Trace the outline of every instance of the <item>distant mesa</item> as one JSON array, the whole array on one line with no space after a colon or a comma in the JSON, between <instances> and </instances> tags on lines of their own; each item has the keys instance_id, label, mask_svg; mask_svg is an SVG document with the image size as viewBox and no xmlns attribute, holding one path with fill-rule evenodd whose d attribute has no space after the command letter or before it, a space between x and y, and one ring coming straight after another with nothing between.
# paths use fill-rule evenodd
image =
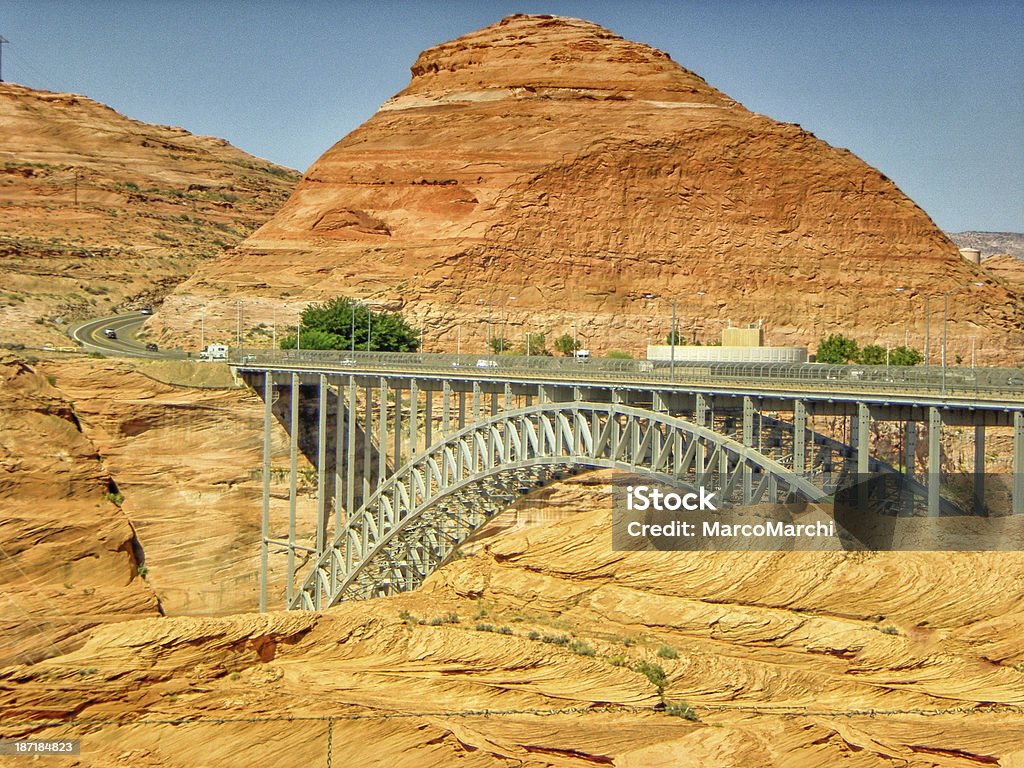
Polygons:
<instances>
[{"instance_id":1,"label":"distant mesa","mask_svg":"<svg viewBox=\"0 0 1024 768\"><path fill-rule=\"evenodd\" d=\"M234 320L229 304L242 297L276 306L278 319L293 317L305 302L342 294L372 303L401 301L415 322L424 326L426 349L483 348L487 328L499 318L504 336L514 340L530 332L556 336L574 330L596 354L613 348L642 354L647 344L664 342L674 300L686 340L709 343L730 323L763 323L772 346L812 345L827 333L842 332L868 343L924 345L925 299L958 290L949 310L949 354L969 354L973 337L981 363L1021 361L1024 343L1021 293L961 260L956 246L892 181L845 149L834 148L799 127L751 112L661 52L579 19L518 15L423 52L413 64L410 84L316 161L279 212L236 249L180 287L162 320L168 333L186 334L201 307L222 306L225 329ZM941 325L941 301L931 301L931 329ZM258 292L249 289L256 275L272 289Z\"/></svg>"}]
</instances>

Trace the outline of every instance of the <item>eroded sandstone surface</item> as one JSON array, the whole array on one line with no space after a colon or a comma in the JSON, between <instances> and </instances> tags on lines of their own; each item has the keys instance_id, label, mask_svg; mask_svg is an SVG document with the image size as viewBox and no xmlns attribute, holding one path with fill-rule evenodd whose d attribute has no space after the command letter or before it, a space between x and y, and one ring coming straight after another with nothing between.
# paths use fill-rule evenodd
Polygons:
<instances>
[{"instance_id":1,"label":"eroded sandstone surface","mask_svg":"<svg viewBox=\"0 0 1024 768\"><path fill-rule=\"evenodd\" d=\"M138 575L140 551L130 520L117 505L123 499L96 447L83 432L73 404L48 379L34 367L8 353L0 352L0 597L0 664L31 661L60 653L82 642L81 631L99 623L158 614L157 597Z\"/></svg>"},{"instance_id":2,"label":"eroded sandstone surface","mask_svg":"<svg viewBox=\"0 0 1024 768\"><path fill-rule=\"evenodd\" d=\"M9 668L0 673L0 706L6 722L69 717L112 720L124 724L65 727L4 726L5 733L83 736L82 765L217 766L325 764L329 737L335 763L355 761L372 765L687 766L879 766L1018 765L1024 743L1024 644L1014 628L1022 620L1024 560L1019 554L857 553L624 553L611 551L607 487L599 475L576 478L531 504L547 524L491 537L485 548L440 570L417 593L337 607L322 613L278 613L212 618L172 618L122 623L95 630L80 650L30 666ZM664 703L693 705L697 722L666 714Z\"/></svg>"},{"instance_id":3,"label":"eroded sandstone surface","mask_svg":"<svg viewBox=\"0 0 1024 768\"><path fill-rule=\"evenodd\" d=\"M235 252L204 268L180 288L151 326L167 338L180 339L201 311L219 314L221 333L234 332L236 298L247 300L252 325L293 318L306 302L342 294L392 309L401 308L425 328L426 349L454 349L460 333L465 349L482 348L488 327L518 344L526 332L573 333L596 352L616 348L638 354L649 341L665 339L674 300L684 336L713 342L726 324L765 321L772 344L814 343L830 332L844 332L866 343L923 345L926 307L934 330L942 323L942 295L955 290L949 309L950 354L966 355L975 337L979 363L1020 362L1024 341L1021 293L960 259L955 245L882 172L796 126L753 113L659 51L582 20L518 15L423 52L413 66L411 83L313 164L285 206Z\"/></svg>"}]
</instances>

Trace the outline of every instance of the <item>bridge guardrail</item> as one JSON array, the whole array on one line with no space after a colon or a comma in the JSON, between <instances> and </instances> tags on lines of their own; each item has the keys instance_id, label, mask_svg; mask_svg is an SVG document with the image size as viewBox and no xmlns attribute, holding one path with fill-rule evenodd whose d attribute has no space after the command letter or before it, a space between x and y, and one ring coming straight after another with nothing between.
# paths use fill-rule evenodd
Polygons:
<instances>
[{"instance_id":1,"label":"bridge guardrail","mask_svg":"<svg viewBox=\"0 0 1024 768\"><path fill-rule=\"evenodd\" d=\"M895 394L929 394L941 396L998 395L1024 406L1024 369L906 366L835 365L809 363L769 363L677 362L636 360L559 358L542 356L429 353L357 352L332 350L276 351L242 349L233 352L229 361L232 365L323 365L333 369L358 371L366 369L485 377L489 375L538 375L563 378L584 384L588 381L663 384L734 384L755 387L761 384L811 386L821 390L869 389L873 392L889 391Z\"/></svg>"}]
</instances>

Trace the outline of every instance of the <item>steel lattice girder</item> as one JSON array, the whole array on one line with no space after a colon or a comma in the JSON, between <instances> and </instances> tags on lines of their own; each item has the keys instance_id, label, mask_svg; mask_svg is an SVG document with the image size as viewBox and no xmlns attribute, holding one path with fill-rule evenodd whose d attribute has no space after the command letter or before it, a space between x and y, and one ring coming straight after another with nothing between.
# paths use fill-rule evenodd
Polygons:
<instances>
[{"instance_id":1,"label":"steel lattice girder","mask_svg":"<svg viewBox=\"0 0 1024 768\"><path fill-rule=\"evenodd\" d=\"M787 500L795 495L814 502L826 496L822 488L754 449L715 431L669 415L629 406L573 402L546 403L494 415L439 441L388 477L358 511L349 516L342 531L320 553L289 607L312 609L326 607L345 598L368 597L413 588L448 557L462 541L538 481L529 477L541 467L551 472L567 472L577 467L622 469L674 480L716 487L727 503L743 485L744 473L756 479L746 503ZM421 527L436 527L453 523L453 535L435 536L413 533ZM697 444L704 446L703 468L696 467ZM448 512L439 519L435 510L443 501ZM410 542L417 538L421 545L412 556Z\"/></svg>"}]
</instances>

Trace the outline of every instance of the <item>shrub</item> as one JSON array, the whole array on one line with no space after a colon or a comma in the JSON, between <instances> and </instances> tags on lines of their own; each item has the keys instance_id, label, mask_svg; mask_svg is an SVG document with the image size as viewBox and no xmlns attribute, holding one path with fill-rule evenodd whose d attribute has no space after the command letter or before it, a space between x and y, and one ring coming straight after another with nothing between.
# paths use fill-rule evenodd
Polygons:
<instances>
[{"instance_id":1,"label":"shrub","mask_svg":"<svg viewBox=\"0 0 1024 768\"><path fill-rule=\"evenodd\" d=\"M699 717L693 707L685 702L681 701L677 702L666 702L665 710L666 714L678 717L695 722L699 722Z\"/></svg>"},{"instance_id":2,"label":"shrub","mask_svg":"<svg viewBox=\"0 0 1024 768\"><path fill-rule=\"evenodd\" d=\"M563 635L558 636L546 635L540 639L545 643L563 646L568 645L570 641L570 637Z\"/></svg>"},{"instance_id":3,"label":"shrub","mask_svg":"<svg viewBox=\"0 0 1024 768\"><path fill-rule=\"evenodd\" d=\"M626 666L626 660L624 656L618 654L612 656L608 658L608 662L613 666L620 667Z\"/></svg>"},{"instance_id":4,"label":"shrub","mask_svg":"<svg viewBox=\"0 0 1024 768\"><path fill-rule=\"evenodd\" d=\"M662 667L658 664L646 661L641 661L633 668L635 672L645 675L651 683L661 690L666 686L668 682L666 674Z\"/></svg>"},{"instance_id":5,"label":"shrub","mask_svg":"<svg viewBox=\"0 0 1024 768\"><path fill-rule=\"evenodd\" d=\"M508 625L503 625L496 630L498 634L507 635L513 635L513 631Z\"/></svg>"},{"instance_id":6,"label":"shrub","mask_svg":"<svg viewBox=\"0 0 1024 768\"><path fill-rule=\"evenodd\" d=\"M880 627L879 631L887 635L900 635L898 628L892 625L886 625L888 626Z\"/></svg>"},{"instance_id":7,"label":"shrub","mask_svg":"<svg viewBox=\"0 0 1024 768\"><path fill-rule=\"evenodd\" d=\"M589 644L583 641L573 641L568 644L568 648L575 653L582 656L593 657L596 655L593 647Z\"/></svg>"},{"instance_id":8,"label":"shrub","mask_svg":"<svg viewBox=\"0 0 1024 768\"><path fill-rule=\"evenodd\" d=\"M477 631L489 632L493 632L496 630L492 624L484 623L478 623L474 626Z\"/></svg>"},{"instance_id":9,"label":"shrub","mask_svg":"<svg viewBox=\"0 0 1024 768\"><path fill-rule=\"evenodd\" d=\"M107 500L119 507L123 504L124 498L123 494L119 492L108 492L106 495Z\"/></svg>"},{"instance_id":10,"label":"shrub","mask_svg":"<svg viewBox=\"0 0 1024 768\"><path fill-rule=\"evenodd\" d=\"M528 635L528 639L535 641L541 639L540 633L533 629Z\"/></svg>"},{"instance_id":11,"label":"shrub","mask_svg":"<svg viewBox=\"0 0 1024 768\"><path fill-rule=\"evenodd\" d=\"M675 649L668 645L663 645L658 649L657 654L660 658L667 659L678 659L678 653Z\"/></svg>"}]
</instances>

